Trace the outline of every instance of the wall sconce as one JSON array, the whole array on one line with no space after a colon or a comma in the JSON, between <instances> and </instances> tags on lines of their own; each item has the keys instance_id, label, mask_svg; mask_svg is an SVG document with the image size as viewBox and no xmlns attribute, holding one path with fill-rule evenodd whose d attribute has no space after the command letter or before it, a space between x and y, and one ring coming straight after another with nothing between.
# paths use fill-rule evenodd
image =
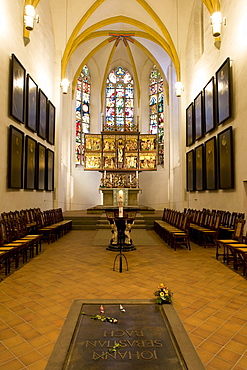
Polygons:
<instances>
[{"instance_id":1,"label":"wall sconce","mask_svg":"<svg viewBox=\"0 0 247 370\"><path fill-rule=\"evenodd\" d=\"M226 17L222 18L221 12L216 12L212 14L211 18L212 32L214 37L220 37L221 33L221 24L226 25Z\"/></svg>"},{"instance_id":2,"label":"wall sconce","mask_svg":"<svg viewBox=\"0 0 247 370\"><path fill-rule=\"evenodd\" d=\"M36 21L36 23L39 23L39 15L36 15L36 18L35 15L35 10L33 6L31 5L27 5L25 6L24 23L26 30L30 31L33 30L34 26L34 21Z\"/></svg>"},{"instance_id":3,"label":"wall sconce","mask_svg":"<svg viewBox=\"0 0 247 370\"><path fill-rule=\"evenodd\" d=\"M184 88L181 82L179 81L178 80L175 84L175 92L177 97L181 97L183 89Z\"/></svg>"},{"instance_id":4,"label":"wall sconce","mask_svg":"<svg viewBox=\"0 0 247 370\"><path fill-rule=\"evenodd\" d=\"M60 87L61 85L62 91L63 94L67 94L68 93L68 89L70 85L70 83L67 78L64 78L61 82Z\"/></svg>"}]
</instances>

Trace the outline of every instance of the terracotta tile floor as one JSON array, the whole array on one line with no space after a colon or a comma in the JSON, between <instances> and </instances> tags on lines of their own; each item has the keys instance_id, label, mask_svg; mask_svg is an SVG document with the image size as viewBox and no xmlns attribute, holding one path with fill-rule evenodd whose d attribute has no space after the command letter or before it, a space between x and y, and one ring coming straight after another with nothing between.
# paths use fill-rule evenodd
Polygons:
<instances>
[{"instance_id":1,"label":"terracotta tile floor","mask_svg":"<svg viewBox=\"0 0 247 370\"><path fill-rule=\"evenodd\" d=\"M215 250L211 248L206 249L192 244L192 251L180 249L176 251L172 250L152 231L145 231L156 241L156 245L138 246L136 251L127 252L129 270L122 273L112 270L115 252L107 251L102 247L92 245L97 231L72 231L51 245L44 244L42 253L3 280L0 285L0 369L8 370L27 369L43 370L59 334L73 299L105 299L112 298L121 300L130 298L151 299L158 284L162 282L169 286L174 293L174 306L202 360L206 369L233 369L238 370L247 369L247 280L215 259Z\"/></svg>"}]
</instances>

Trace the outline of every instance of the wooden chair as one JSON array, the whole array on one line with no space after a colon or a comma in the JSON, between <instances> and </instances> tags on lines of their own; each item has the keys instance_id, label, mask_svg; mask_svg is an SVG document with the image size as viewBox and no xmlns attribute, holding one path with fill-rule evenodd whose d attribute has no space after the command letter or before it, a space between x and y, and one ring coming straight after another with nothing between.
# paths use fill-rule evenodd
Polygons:
<instances>
[{"instance_id":1,"label":"wooden chair","mask_svg":"<svg viewBox=\"0 0 247 370\"><path fill-rule=\"evenodd\" d=\"M17 215L15 222L15 228L16 232L15 233L15 237L14 241L19 242L28 242L27 250L28 249L30 253L30 258L34 257L34 249L36 249L36 254L37 256L40 250L41 252L42 246L42 234L36 234L38 235L30 234L29 233L29 229L28 231L27 226L24 218L20 216L18 217Z\"/></svg>"},{"instance_id":2,"label":"wooden chair","mask_svg":"<svg viewBox=\"0 0 247 370\"><path fill-rule=\"evenodd\" d=\"M190 217L187 215L185 215L182 226L181 230L176 230L178 231L171 232L171 247L176 251L178 246L180 247L184 246L189 250L191 250L190 243L189 233Z\"/></svg>"},{"instance_id":3,"label":"wooden chair","mask_svg":"<svg viewBox=\"0 0 247 370\"><path fill-rule=\"evenodd\" d=\"M243 266L242 267L243 274L246 278L247 274L247 245L245 246L243 248L243 246L232 249L234 250L234 266L236 270L237 270L239 266Z\"/></svg>"},{"instance_id":4,"label":"wooden chair","mask_svg":"<svg viewBox=\"0 0 247 370\"><path fill-rule=\"evenodd\" d=\"M183 220L186 214L176 211L174 213L174 219L172 223L173 224L166 224L164 227L164 239L168 244L168 245L172 246L173 240L172 236L174 232L181 232L182 230Z\"/></svg>"},{"instance_id":5,"label":"wooden chair","mask_svg":"<svg viewBox=\"0 0 247 370\"><path fill-rule=\"evenodd\" d=\"M0 252L6 252L7 254L7 265L8 263L7 270L9 273L10 269L10 265L13 260L15 263L15 268L19 268L19 259L22 254L23 258L23 263L25 262L26 258L26 250L28 243L24 242L14 242L10 241L10 242L6 239L6 235L5 226L6 221L0 220Z\"/></svg>"},{"instance_id":6,"label":"wooden chair","mask_svg":"<svg viewBox=\"0 0 247 370\"><path fill-rule=\"evenodd\" d=\"M243 269L246 267L244 265L245 259L241 257L245 256L244 255L244 251L246 251L247 253L247 233L246 231L246 235L242 237L242 242L240 243L227 244L226 247L226 264L229 265L232 261L234 270L238 270L239 265L242 265Z\"/></svg>"},{"instance_id":7,"label":"wooden chair","mask_svg":"<svg viewBox=\"0 0 247 370\"><path fill-rule=\"evenodd\" d=\"M208 246L216 246L216 240L218 236L219 232L219 229L221 221L221 217L222 217L221 213L220 213L216 215L216 218L212 217L212 219L209 225L209 229L202 229L200 232L202 239L202 243L205 249Z\"/></svg>"},{"instance_id":8,"label":"wooden chair","mask_svg":"<svg viewBox=\"0 0 247 370\"><path fill-rule=\"evenodd\" d=\"M40 214L40 223L38 231L39 234L42 234L42 239L47 241L49 245L51 242L55 242L58 238L59 229L58 225L55 224L57 223L53 223L53 219L50 210L45 210L41 216Z\"/></svg>"},{"instance_id":9,"label":"wooden chair","mask_svg":"<svg viewBox=\"0 0 247 370\"><path fill-rule=\"evenodd\" d=\"M5 269L5 275L7 275L10 271L10 258L11 254L7 251L0 251L0 269L3 265Z\"/></svg>"},{"instance_id":10,"label":"wooden chair","mask_svg":"<svg viewBox=\"0 0 247 370\"><path fill-rule=\"evenodd\" d=\"M242 241L243 231L245 223L245 221L244 219L240 219L236 222L233 234L231 239L226 239L216 240L216 259L220 258L219 257L219 256L223 256L223 262L226 262L227 252L227 245L230 244L241 243ZM223 253L220 253L218 249L223 248Z\"/></svg>"},{"instance_id":11,"label":"wooden chair","mask_svg":"<svg viewBox=\"0 0 247 370\"><path fill-rule=\"evenodd\" d=\"M244 252L247 252L247 245L242 243L237 243L233 244L228 244L226 247L226 264L229 265L232 261L234 270L238 270L238 268L241 264L242 266L245 271L245 264L244 266L245 260L245 258L241 258L244 256Z\"/></svg>"}]
</instances>

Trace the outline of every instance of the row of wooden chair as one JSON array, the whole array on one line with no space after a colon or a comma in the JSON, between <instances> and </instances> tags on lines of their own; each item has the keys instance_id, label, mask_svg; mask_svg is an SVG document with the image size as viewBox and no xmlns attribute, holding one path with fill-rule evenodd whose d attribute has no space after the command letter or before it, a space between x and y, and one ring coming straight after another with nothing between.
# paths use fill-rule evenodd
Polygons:
<instances>
[{"instance_id":1,"label":"row of wooden chair","mask_svg":"<svg viewBox=\"0 0 247 370\"><path fill-rule=\"evenodd\" d=\"M171 209L164 209L163 214L162 220L154 220L154 229L159 236L166 242L175 250L176 250L178 246L184 246L188 249L191 250L189 237L189 233L190 217L183 212L176 211Z\"/></svg>"},{"instance_id":2,"label":"row of wooden chair","mask_svg":"<svg viewBox=\"0 0 247 370\"><path fill-rule=\"evenodd\" d=\"M204 209L202 210L186 209L182 212L164 208L162 220L155 220L154 225L154 229L160 236L164 240L169 244L173 246L173 242L171 240L171 235L168 230L171 225L181 230L182 226L182 221L187 215L188 223L188 230L186 230L187 238L197 244L204 246L204 247L217 245L216 240L228 239L233 236L236 225L239 220L244 220L244 214L235 212L231 213L220 210L212 210Z\"/></svg>"},{"instance_id":3,"label":"row of wooden chair","mask_svg":"<svg viewBox=\"0 0 247 370\"><path fill-rule=\"evenodd\" d=\"M5 267L5 276L10 272L11 262L15 262L15 268L19 267L20 258L22 257L22 261L23 263L27 262L28 254L30 258L34 257L34 251L36 250L37 255L41 250L42 234L30 234L26 226L26 223L23 217L18 211L13 212L5 213L1 213L0 228L0 267Z\"/></svg>"},{"instance_id":4,"label":"row of wooden chair","mask_svg":"<svg viewBox=\"0 0 247 370\"><path fill-rule=\"evenodd\" d=\"M215 246L215 241L218 237L220 224L221 226L222 212L220 211L211 211L207 210L205 211L201 211L197 212L197 217L194 217L189 213L192 218L192 222L190 223L189 234L190 240L197 244L205 247L210 246Z\"/></svg>"},{"instance_id":5,"label":"row of wooden chair","mask_svg":"<svg viewBox=\"0 0 247 370\"><path fill-rule=\"evenodd\" d=\"M15 268L19 268L19 262L21 257L23 263L27 261L28 255L31 258L38 254L42 247L42 241L45 240L49 243L54 241L68 232L72 229L72 220L64 220L61 208L49 210L42 212L39 208L33 209L10 212L1 214L0 227L0 268L4 266L6 276L10 271L11 263L15 262Z\"/></svg>"},{"instance_id":6,"label":"row of wooden chair","mask_svg":"<svg viewBox=\"0 0 247 370\"><path fill-rule=\"evenodd\" d=\"M245 224L245 220L239 219L235 226L234 232L231 239L217 240L216 253L216 258L219 259L222 255L222 260L226 265L230 265L232 263L233 269L237 270L242 267L243 276L247 276L247 233L243 237L243 229Z\"/></svg>"},{"instance_id":7,"label":"row of wooden chair","mask_svg":"<svg viewBox=\"0 0 247 370\"><path fill-rule=\"evenodd\" d=\"M216 259L222 258L222 262L228 265L232 264L232 267L236 270L242 269L243 276L247 277L247 233L243 237L245 222L244 213L233 213L229 218L229 212L204 210L200 211L189 210L185 209L183 213L172 209L164 209L162 220L154 220L154 229L161 238L169 245L176 250L177 246L181 243L190 249L190 239L205 247L211 245L216 246ZM187 221L187 230L183 228ZM221 231L227 228L227 233Z\"/></svg>"},{"instance_id":8,"label":"row of wooden chair","mask_svg":"<svg viewBox=\"0 0 247 370\"><path fill-rule=\"evenodd\" d=\"M69 232L72 228L72 220L64 220L61 207L57 209L47 210L43 212L38 212L36 216L36 221L38 232L42 234L43 235L43 239L47 241L48 243L56 241L58 238L64 235Z\"/></svg>"},{"instance_id":9,"label":"row of wooden chair","mask_svg":"<svg viewBox=\"0 0 247 370\"><path fill-rule=\"evenodd\" d=\"M237 271L241 266L243 275L247 277L247 231L244 237L244 227L246 222L244 218L246 214L235 212L231 213L227 211L213 211L203 210L198 213L204 213L204 221L206 218L205 214L211 215L211 221L214 215L215 221L216 219L219 221L212 222L212 227L211 236L213 236L212 244L216 246L216 259L222 258L222 262L228 265L232 264L232 267ZM200 226L195 225L191 224L190 227L194 230L200 230ZM208 236L204 226L202 233ZM200 218L197 219L198 222L203 219L202 215L200 220ZM208 245L204 239L204 246ZM207 225L210 226L210 223Z\"/></svg>"},{"instance_id":10,"label":"row of wooden chair","mask_svg":"<svg viewBox=\"0 0 247 370\"><path fill-rule=\"evenodd\" d=\"M189 209L184 209L185 213L190 215L191 219L191 223L207 228L211 229L215 229L215 224L217 215L221 215L220 220L220 224L218 228L218 237L222 239L229 238L232 234L236 223L238 219L245 219L245 213L232 212L221 210L210 210L205 208L201 210Z\"/></svg>"}]
</instances>

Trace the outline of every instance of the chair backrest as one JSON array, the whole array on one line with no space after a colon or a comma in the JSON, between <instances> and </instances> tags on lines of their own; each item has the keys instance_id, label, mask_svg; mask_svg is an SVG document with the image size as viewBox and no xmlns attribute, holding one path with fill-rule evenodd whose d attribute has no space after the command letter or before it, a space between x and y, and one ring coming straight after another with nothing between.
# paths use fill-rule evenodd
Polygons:
<instances>
[{"instance_id":1,"label":"chair backrest","mask_svg":"<svg viewBox=\"0 0 247 370\"><path fill-rule=\"evenodd\" d=\"M164 208L162 217L162 221L165 221L166 219L167 210L168 209Z\"/></svg>"},{"instance_id":2,"label":"chair backrest","mask_svg":"<svg viewBox=\"0 0 247 370\"><path fill-rule=\"evenodd\" d=\"M235 228L235 224L237 220L237 212L232 212L231 217L229 223L229 227L231 228Z\"/></svg>"},{"instance_id":3,"label":"chair backrest","mask_svg":"<svg viewBox=\"0 0 247 370\"><path fill-rule=\"evenodd\" d=\"M217 231L219 231L220 225L221 227L222 213L218 213L216 216L215 220L214 221L213 229ZM218 233L217 232L216 238L218 237Z\"/></svg>"},{"instance_id":4,"label":"chair backrest","mask_svg":"<svg viewBox=\"0 0 247 370\"><path fill-rule=\"evenodd\" d=\"M208 209L205 213L204 221L202 226L208 227L210 222L211 216L210 210L209 212Z\"/></svg>"},{"instance_id":5,"label":"chair backrest","mask_svg":"<svg viewBox=\"0 0 247 370\"><path fill-rule=\"evenodd\" d=\"M185 216L183 220L182 230L185 232L187 232L189 228L190 222L190 216L186 215Z\"/></svg>"},{"instance_id":6,"label":"chair backrest","mask_svg":"<svg viewBox=\"0 0 247 370\"><path fill-rule=\"evenodd\" d=\"M245 220L243 219L238 219L236 222L234 232L232 238L232 239L236 240L241 241L243 233L244 226L245 224Z\"/></svg>"}]
</instances>

